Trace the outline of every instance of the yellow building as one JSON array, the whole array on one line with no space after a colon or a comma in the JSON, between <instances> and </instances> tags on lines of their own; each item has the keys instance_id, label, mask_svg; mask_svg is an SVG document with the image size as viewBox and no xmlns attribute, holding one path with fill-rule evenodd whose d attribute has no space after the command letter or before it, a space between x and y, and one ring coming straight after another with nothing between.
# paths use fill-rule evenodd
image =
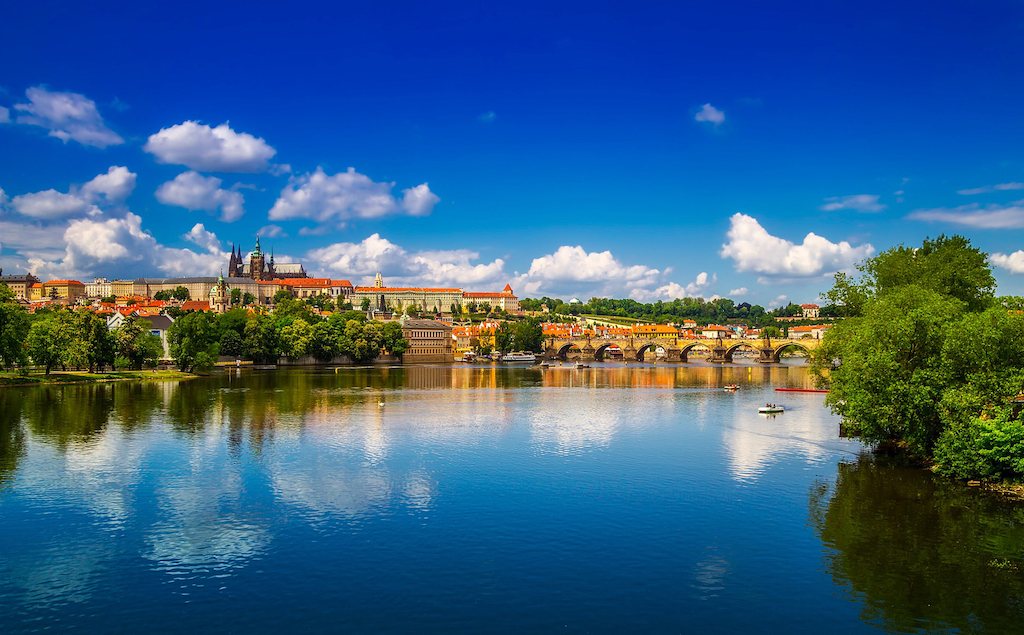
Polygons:
<instances>
[{"instance_id":1,"label":"yellow building","mask_svg":"<svg viewBox=\"0 0 1024 635\"><path fill-rule=\"evenodd\" d=\"M0 283L6 283L17 299L29 300L30 290L32 285L40 282L37 278L31 274L23 275L8 275L0 276Z\"/></svg>"},{"instance_id":2,"label":"yellow building","mask_svg":"<svg viewBox=\"0 0 1024 635\"><path fill-rule=\"evenodd\" d=\"M81 282L74 280L53 280L43 283L43 299L52 298L72 298L82 297L86 295L85 285Z\"/></svg>"},{"instance_id":3,"label":"yellow building","mask_svg":"<svg viewBox=\"0 0 1024 635\"><path fill-rule=\"evenodd\" d=\"M679 330L673 326L662 324L637 324L632 326L632 333L635 338L675 340L679 337Z\"/></svg>"},{"instance_id":4,"label":"yellow building","mask_svg":"<svg viewBox=\"0 0 1024 635\"><path fill-rule=\"evenodd\" d=\"M402 358L403 363L446 363L455 361L452 344L452 327L442 322L426 319L403 319L402 324L402 331L403 337L408 343L408 347Z\"/></svg>"}]
</instances>

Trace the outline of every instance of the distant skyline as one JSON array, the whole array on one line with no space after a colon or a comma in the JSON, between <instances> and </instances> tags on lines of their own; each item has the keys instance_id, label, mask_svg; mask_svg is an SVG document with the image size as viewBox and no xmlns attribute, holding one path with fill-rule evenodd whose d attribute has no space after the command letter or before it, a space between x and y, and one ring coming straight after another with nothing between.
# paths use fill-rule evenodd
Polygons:
<instances>
[{"instance_id":1,"label":"distant skyline","mask_svg":"<svg viewBox=\"0 0 1024 635\"><path fill-rule=\"evenodd\" d=\"M378 270L389 284L498 290L510 283L519 297L628 297L647 302L686 296L724 296L769 307L814 300L831 285L831 275L896 244L919 245L925 237L959 233L990 254L1001 294L1024 295L1024 2L821 3L629 6L604 2L494 5L399 3L360 5L317 3L278 8L249 3L183 3L174 5L23 3L6 8L0 32L0 261L5 273L32 271L44 278L214 275L226 269L232 242L250 251L258 234L280 261L301 261L309 273L369 284Z\"/></svg>"}]
</instances>

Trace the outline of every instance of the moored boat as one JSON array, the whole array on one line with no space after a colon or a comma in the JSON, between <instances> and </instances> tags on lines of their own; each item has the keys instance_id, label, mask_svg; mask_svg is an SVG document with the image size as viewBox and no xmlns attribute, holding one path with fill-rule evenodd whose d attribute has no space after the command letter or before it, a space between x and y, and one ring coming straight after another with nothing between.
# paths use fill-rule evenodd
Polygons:
<instances>
[{"instance_id":1,"label":"moored boat","mask_svg":"<svg viewBox=\"0 0 1024 635\"><path fill-rule=\"evenodd\" d=\"M536 355L531 352L511 352L504 355L500 358L500 361L505 362L536 362Z\"/></svg>"}]
</instances>

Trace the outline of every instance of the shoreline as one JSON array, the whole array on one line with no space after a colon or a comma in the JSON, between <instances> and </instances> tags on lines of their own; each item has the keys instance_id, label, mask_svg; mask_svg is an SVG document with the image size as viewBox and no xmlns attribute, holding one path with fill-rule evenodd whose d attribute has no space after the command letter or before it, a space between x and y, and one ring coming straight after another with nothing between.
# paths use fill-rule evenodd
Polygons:
<instances>
[{"instance_id":1,"label":"shoreline","mask_svg":"<svg viewBox=\"0 0 1024 635\"><path fill-rule=\"evenodd\" d=\"M53 372L49 375L34 373L26 376L15 373L0 372L0 388L65 385L73 384L78 385L83 384L106 383L132 381L157 381L193 379L200 376L195 374L169 370L159 371L147 371L111 371L107 373L95 373L71 371L67 372Z\"/></svg>"}]
</instances>

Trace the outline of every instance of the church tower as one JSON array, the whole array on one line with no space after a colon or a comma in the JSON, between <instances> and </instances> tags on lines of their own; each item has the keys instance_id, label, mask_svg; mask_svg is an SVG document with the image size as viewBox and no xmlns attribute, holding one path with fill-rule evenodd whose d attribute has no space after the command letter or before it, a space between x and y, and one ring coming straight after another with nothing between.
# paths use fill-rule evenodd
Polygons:
<instances>
[{"instance_id":1,"label":"church tower","mask_svg":"<svg viewBox=\"0 0 1024 635\"><path fill-rule=\"evenodd\" d=\"M209 304L212 311L218 314L224 314L228 311L230 303L230 297L228 288L222 271L218 278L218 283L210 290Z\"/></svg>"},{"instance_id":2,"label":"church tower","mask_svg":"<svg viewBox=\"0 0 1024 635\"><path fill-rule=\"evenodd\" d=\"M267 279L266 277L265 264L265 257L260 248L259 236L257 236L255 248L250 257L250 277L253 279L258 281Z\"/></svg>"}]
</instances>

